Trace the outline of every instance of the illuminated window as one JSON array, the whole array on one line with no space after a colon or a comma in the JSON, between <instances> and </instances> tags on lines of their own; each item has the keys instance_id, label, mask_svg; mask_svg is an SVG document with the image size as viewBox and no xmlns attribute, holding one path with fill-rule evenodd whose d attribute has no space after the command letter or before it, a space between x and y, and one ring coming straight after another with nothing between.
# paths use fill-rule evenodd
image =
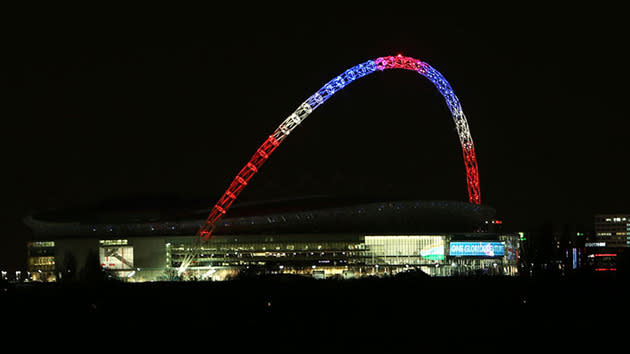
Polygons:
<instances>
[{"instance_id":1,"label":"illuminated window","mask_svg":"<svg viewBox=\"0 0 630 354\"><path fill-rule=\"evenodd\" d=\"M42 248L51 247L55 247L55 242L53 241L39 241L37 242L30 242L29 245L31 247Z\"/></svg>"},{"instance_id":2,"label":"illuminated window","mask_svg":"<svg viewBox=\"0 0 630 354\"><path fill-rule=\"evenodd\" d=\"M29 266L34 267L39 267L54 266L55 264L55 257L53 256L48 256L44 257L29 257L28 262Z\"/></svg>"},{"instance_id":3,"label":"illuminated window","mask_svg":"<svg viewBox=\"0 0 630 354\"><path fill-rule=\"evenodd\" d=\"M124 239L119 239L115 240L101 240L99 241L100 245L105 246L111 246L124 245L128 245L128 240Z\"/></svg>"},{"instance_id":4,"label":"illuminated window","mask_svg":"<svg viewBox=\"0 0 630 354\"><path fill-rule=\"evenodd\" d=\"M104 269L127 270L134 269L133 251L133 247L127 246L123 247L115 246L105 246L99 248L99 257L101 265Z\"/></svg>"},{"instance_id":5,"label":"illuminated window","mask_svg":"<svg viewBox=\"0 0 630 354\"><path fill-rule=\"evenodd\" d=\"M368 262L372 264L422 264L428 261L443 261L445 244L443 236L418 236L414 235L406 236L401 235L399 236L365 236L365 246L369 251Z\"/></svg>"}]
</instances>

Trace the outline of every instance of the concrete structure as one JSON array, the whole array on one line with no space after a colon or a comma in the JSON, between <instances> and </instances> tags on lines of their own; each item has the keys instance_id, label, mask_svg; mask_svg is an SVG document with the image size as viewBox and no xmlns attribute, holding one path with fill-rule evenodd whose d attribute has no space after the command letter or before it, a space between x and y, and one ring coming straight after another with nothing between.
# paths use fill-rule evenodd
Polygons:
<instances>
[{"instance_id":1,"label":"concrete structure","mask_svg":"<svg viewBox=\"0 0 630 354\"><path fill-rule=\"evenodd\" d=\"M256 273L301 274L320 278L337 277L386 276L412 270L420 270L432 276L446 276L464 274L492 274L517 275L520 243L518 234L489 232L484 228L493 223L495 212L493 208L463 202L441 201L374 201L325 198L310 198L297 200L242 204L233 208L230 217L223 220L210 241L202 243L191 266L179 277L176 272L183 259L200 240L195 234L208 210L189 202L155 201L103 205L95 207L44 213L27 217L25 222L34 232L35 237L29 244L29 271L34 279L51 281L71 277L79 277L97 264L114 276L131 281L172 280L178 278L198 280L206 279L221 280Z\"/></svg>"}]
</instances>

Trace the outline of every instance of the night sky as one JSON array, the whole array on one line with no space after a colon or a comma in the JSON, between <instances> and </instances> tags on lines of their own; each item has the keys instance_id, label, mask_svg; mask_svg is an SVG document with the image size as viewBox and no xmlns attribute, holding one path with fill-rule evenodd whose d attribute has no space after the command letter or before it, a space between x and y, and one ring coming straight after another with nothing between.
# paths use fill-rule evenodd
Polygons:
<instances>
[{"instance_id":1,"label":"night sky","mask_svg":"<svg viewBox=\"0 0 630 354\"><path fill-rule=\"evenodd\" d=\"M15 14L5 34L3 80L10 90L5 102L14 109L5 114L2 143L5 184L0 268L12 270L25 263L25 242L31 236L20 219L34 211L94 203L108 199L165 196L207 199L210 207L255 150L296 107L329 80L350 67L373 58L400 53L428 62L446 77L463 105L476 146L483 202L496 208L506 231L530 230L545 220L590 225L595 213L630 212L628 178L630 117L625 106L629 74L626 19L620 9L498 8L349 11L337 8L318 11L293 10L290 16L277 9L247 8L134 10L55 9ZM240 202L314 195L370 195L467 201L464 163L455 128L443 99L428 80L409 71L391 70L355 81L316 110L284 142L240 196Z\"/></svg>"}]
</instances>

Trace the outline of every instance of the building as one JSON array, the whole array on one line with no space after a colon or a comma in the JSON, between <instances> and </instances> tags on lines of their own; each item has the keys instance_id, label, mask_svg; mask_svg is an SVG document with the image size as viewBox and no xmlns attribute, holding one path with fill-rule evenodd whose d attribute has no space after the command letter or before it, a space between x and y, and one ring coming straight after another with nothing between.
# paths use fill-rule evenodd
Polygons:
<instances>
[{"instance_id":1,"label":"building","mask_svg":"<svg viewBox=\"0 0 630 354\"><path fill-rule=\"evenodd\" d=\"M594 223L595 235L597 239L597 242L605 242L607 247L630 247L630 214L606 214L602 215L596 215Z\"/></svg>"},{"instance_id":2,"label":"building","mask_svg":"<svg viewBox=\"0 0 630 354\"><path fill-rule=\"evenodd\" d=\"M617 272L619 261L621 256L627 254L630 246L630 214L600 214L594 216L594 227L595 237L593 241L586 244L587 262L588 267L597 272Z\"/></svg>"},{"instance_id":3,"label":"building","mask_svg":"<svg viewBox=\"0 0 630 354\"><path fill-rule=\"evenodd\" d=\"M34 231L34 239L28 244L29 272L34 280L48 281L79 277L96 264L114 276L131 281L151 281L180 279L207 280L223 280L252 273L295 274L324 278L348 278L368 276L388 276L416 269L432 276L467 275L471 274L518 275L520 244L519 234L489 232L484 228L494 220L495 209L468 203L447 201L396 201L342 200L331 198L309 198L304 199L242 204L235 206L217 228L212 239L202 243L195 234L207 215L208 210L193 203L163 202L109 204L95 207L44 213L25 217L25 223ZM178 271L184 258L193 256L192 262L182 275Z\"/></svg>"}]
</instances>

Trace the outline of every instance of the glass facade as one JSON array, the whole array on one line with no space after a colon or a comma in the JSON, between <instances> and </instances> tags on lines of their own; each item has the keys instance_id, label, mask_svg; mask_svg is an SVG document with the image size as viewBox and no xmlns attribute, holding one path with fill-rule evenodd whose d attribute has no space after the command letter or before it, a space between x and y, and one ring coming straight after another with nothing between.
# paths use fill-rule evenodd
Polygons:
<instances>
[{"instance_id":1,"label":"glass facade","mask_svg":"<svg viewBox=\"0 0 630 354\"><path fill-rule=\"evenodd\" d=\"M108 271L112 274L120 278L126 278L135 274L134 259L134 248L129 245L129 241L125 239L117 239L113 240L99 240L99 261L102 268Z\"/></svg>"},{"instance_id":2,"label":"glass facade","mask_svg":"<svg viewBox=\"0 0 630 354\"><path fill-rule=\"evenodd\" d=\"M235 276L240 272L249 272L283 274L319 275L323 273L324 277L336 276L343 277L351 277L350 269L361 269L365 264L365 246L360 237L337 237L340 235L301 235L292 237L256 235L252 236L217 236L201 246L186 275L198 279L222 280ZM170 239L166 245L166 267L174 270L178 268L183 260L193 247L195 238L185 239Z\"/></svg>"},{"instance_id":3,"label":"glass facade","mask_svg":"<svg viewBox=\"0 0 630 354\"><path fill-rule=\"evenodd\" d=\"M134 268L133 259L133 247L126 246L126 247L108 247L100 247L99 252L99 258L102 269L115 270L129 270Z\"/></svg>"},{"instance_id":4,"label":"glass facade","mask_svg":"<svg viewBox=\"0 0 630 354\"><path fill-rule=\"evenodd\" d=\"M435 264L440 261L444 261L445 254L444 249L446 236L435 235L429 236L405 235L393 235L391 236L365 236L365 244L368 250L370 264L412 264L416 265L431 264Z\"/></svg>"},{"instance_id":5,"label":"glass facade","mask_svg":"<svg viewBox=\"0 0 630 354\"><path fill-rule=\"evenodd\" d=\"M221 280L228 279L244 272L309 275L318 278L347 278L367 276L388 276L418 269L431 276L472 275L518 275L519 245L519 235L500 235L496 240L484 241L484 244L497 245L492 255L480 254L451 256L448 251L451 242L457 243L451 235L374 235L356 236L296 235L292 237L264 236L218 236L203 245L183 276L184 278ZM167 240L166 249L166 265L173 275L192 248L195 238Z\"/></svg>"},{"instance_id":6,"label":"glass facade","mask_svg":"<svg viewBox=\"0 0 630 354\"><path fill-rule=\"evenodd\" d=\"M27 243L27 270L29 273L32 280L49 282L47 281L56 281L56 274L55 269L56 265L55 258L55 241L37 241Z\"/></svg>"},{"instance_id":7,"label":"glass facade","mask_svg":"<svg viewBox=\"0 0 630 354\"><path fill-rule=\"evenodd\" d=\"M46 281L55 280L55 267L63 263L56 257L55 250L66 255L69 249L78 254L95 251L98 255L101 267L113 275L126 281L191 280L225 280L249 275L272 274L289 274L309 276L320 279L335 278L344 279L371 276L392 276L403 272L420 271L432 276L485 275L518 275L520 240L519 234L470 234L461 235L446 234L402 235L319 234L249 235L219 235L199 245L197 236L151 236L126 239L90 240L60 240L59 245L49 241L29 243L29 271L33 280ZM180 274L178 270L183 261L191 255L192 261L184 273Z\"/></svg>"}]
</instances>

